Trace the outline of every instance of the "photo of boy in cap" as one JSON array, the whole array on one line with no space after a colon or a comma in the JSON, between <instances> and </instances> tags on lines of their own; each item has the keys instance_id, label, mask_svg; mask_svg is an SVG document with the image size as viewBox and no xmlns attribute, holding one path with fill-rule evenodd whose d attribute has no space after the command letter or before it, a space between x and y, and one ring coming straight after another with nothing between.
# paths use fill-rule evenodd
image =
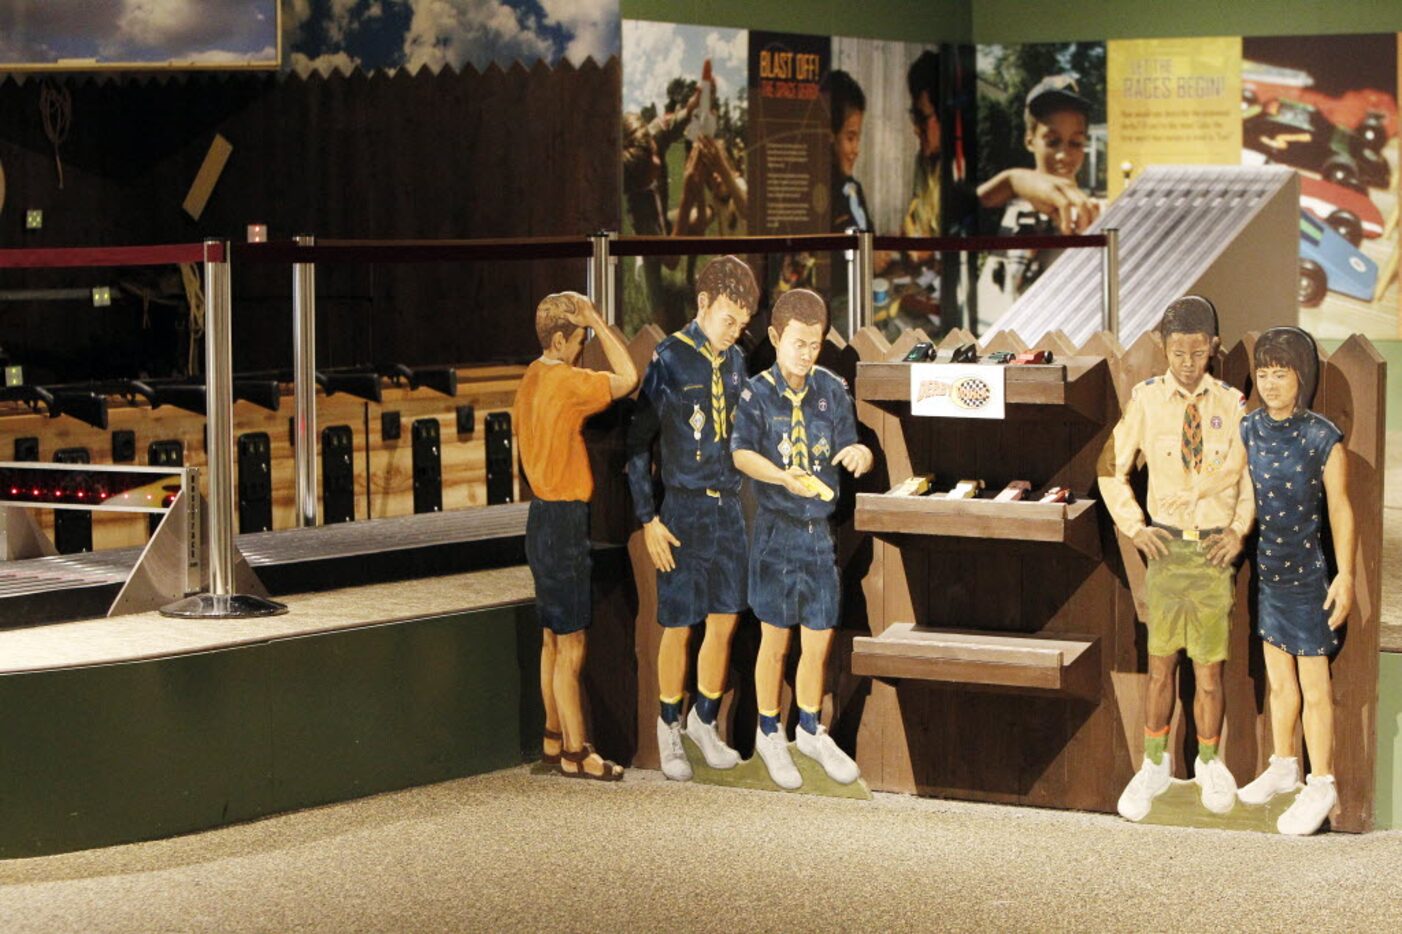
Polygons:
<instances>
[{"instance_id":1,"label":"photo of boy in cap","mask_svg":"<svg viewBox=\"0 0 1402 934\"><path fill-rule=\"evenodd\" d=\"M1078 185L1077 177L1084 163L1089 142L1090 101L1079 95L1076 81L1069 75L1055 75L1043 79L1027 93L1024 111L1024 146L1033 156L1035 168L1008 168L982 184L977 191L982 207L1004 209L997 235L1083 233L1098 218L1100 204ZM1059 251L1017 251L991 255L984 265L979 284L979 318L988 324L996 320L1053 260Z\"/></svg>"},{"instance_id":2,"label":"photo of boy in cap","mask_svg":"<svg viewBox=\"0 0 1402 934\"><path fill-rule=\"evenodd\" d=\"M721 739L715 723L728 672L732 635L746 600L746 533L739 498L741 478L730 455L731 426L746 376L744 354L736 342L757 307L758 285L749 267L736 256L724 256L711 260L698 275L696 320L659 343L649 364L628 435L628 481L648 553L658 573L658 621L664 628L658 654L660 713L656 729L662 772L671 780L689 780L693 773L682 742L681 710L686 679L690 628L704 621L704 637L698 659L697 690L684 730L714 769L732 769L740 756ZM660 434L659 466L664 493L660 513L654 509L653 446Z\"/></svg>"},{"instance_id":3,"label":"photo of boy in cap","mask_svg":"<svg viewBox=\"0 0 1402 934\"><path fill-rule=\"evenodd\" d=\"M859 777L858 766L819 725L827 659L839 617L840 586L830 522L843 467L858 478L872 467L873 453L858 441L853 403L841 378L815 363L826 339L828 309L816 293L801 289L784 293L773 305L768 335L776 350L776 364L751 379L739 399L731 445L735 466L755 482L757 505L748 569L749 604L761 622L761 643L754 673L759 717L755 747L775 784L790 790L803 783L790 755L779 709L783 671L792 629L801 629L801 652L794 692L801 714L795 739L800 753L818 762L832 780L846 785Z\"/></svg>"},{"instance_id":4,"label":"photo of boy in cap","mask_svg":"<svg viewBox=\"0 0 1402 934\"><path fill-rule=\"evenodd\" d=\"M513 414L523 471L536 497L530 501L526 534L526 555L535 585L537 610L542 628L541 689L546 715L542 762L556 764L567 777L613 781L622 778L622 768L596 754L587 740L580 681L592 611L589 502L595 488L581 429L586 419L632 391L637 383L636 369L620 339L611 332L587 297L570 291L549 295L538 304L534 323L543 353L528 366L518 390ZM590 329L596 332L612 373L575 367Z\"/></svg>"},{"instance_id":5,"label":"photo of boy in cap","mask_svg":"<svg viewBox=\"0 0 1402 934\"><path fill-rule=\"evenodd\" d=\"M1233 565L1256 513L1251 485L1237 454L1246 400L1239 391L1207 373L1219 346L1215 307L1205 298L1191 294L1169 304L1158 327L1168 359L1168 372L1138 383L1097 464L1099 490L1115 524L1147 559L1146 577L1148 684L1145 705L1145 735L1143 763L1118 800L1118 812L1134 822L1148 815L1154 799L1170 787L1173 758L1166 748L1176 694L1179 652L1185 650L1193 665L1196 686L1193 707L1199 749L1193 772L1204 807L1215 813L1227 813L1236 801L1236 781L1218 756L1225 707L1221 669L1228 654L1228 627L1233 605ZM1147 519L1135 498L1129 478L1142 452L1148 472ZM1213 493L1194 500L1184 495L1201 488L1203 475L1231 474Z\"/></svg>"}]
</instances>

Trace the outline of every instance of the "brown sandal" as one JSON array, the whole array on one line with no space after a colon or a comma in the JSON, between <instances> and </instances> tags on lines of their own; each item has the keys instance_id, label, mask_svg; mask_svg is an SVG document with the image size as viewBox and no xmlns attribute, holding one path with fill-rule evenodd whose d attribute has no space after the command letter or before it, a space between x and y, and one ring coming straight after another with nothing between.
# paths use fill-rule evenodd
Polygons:
<instances>
[{"instance_id":1,"label":"brown sandal","mask_svg":"<svg viewBox=\"0 0 1402 934\"><path fill-rule=\"evenodd\" d=\"M546 753L542 748L541 762L548 766L558 766L561 760L561 753L553 754ZM561 733L545 728L543 731L543 740L551 740L559 743L563 753L563 737Z\"/></svg>"},{"instance_id":2,"label":"brown sandal","mask_svg":"<svg viewBox=\"0 0 1402 934\"><path fill-rule=\"evenodd\" d=\"M563 760L575 763L578 767L576 771L566 771L561 764L560 770L561 774L568 778L580 778L608 782L620 781L623 776L623 768L610 760L602 759L604 770L601 774L594 774L587 771L584 766L584 762L596 752L590 743L585 743L581 749L577 751L562 750L561 756Z\"/></svg>"}]
</instances>

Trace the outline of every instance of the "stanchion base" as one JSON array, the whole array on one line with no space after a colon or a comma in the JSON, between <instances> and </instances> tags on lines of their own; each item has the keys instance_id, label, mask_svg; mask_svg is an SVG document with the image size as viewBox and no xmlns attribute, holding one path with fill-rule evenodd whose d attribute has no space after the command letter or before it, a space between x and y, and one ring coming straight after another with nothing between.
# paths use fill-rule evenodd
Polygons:
<instances>
[{"instance_id":1,"label":"stanchion base","mask_svg":"<svg viewBox=\"0 0 1402 934\"><path fill-rule=\"evenodd\" d=\"M190 596L167 605L159 609L162 616L177 618L245 618L275 616L284 614L289 611L286 605L254 595L242 594L219 595L203 593Z\"/></svg>"}]
</instances>

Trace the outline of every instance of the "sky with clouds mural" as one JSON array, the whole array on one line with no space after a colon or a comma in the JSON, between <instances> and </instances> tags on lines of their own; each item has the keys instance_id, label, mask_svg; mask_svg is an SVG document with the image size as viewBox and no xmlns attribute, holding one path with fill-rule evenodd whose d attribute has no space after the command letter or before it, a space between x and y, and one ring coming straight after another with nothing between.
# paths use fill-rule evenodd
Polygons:
<instances>
[{"instance_id":1,"label":"sky with clouds mural","mask_svg":"<svg viewBox=\"0 0 1402 934\"><path fill-rule=\"evenodd\" d=\"M9 65L84 67L119 64L220 66L249 65L276 66L278 59L278 0L6 0L0 4L0 62ZM293 0L294 7L304 0Z\"/></svg>"},{"instance_id":2,"label":"sky with clouds mural","mask_svg":"<svg viewBox=\"0 0 1402 934\"><path fill-rule=\"evenodd\" d=\"M480 71L494 63L505 68L518 61L529 66L540 60L553 65L564 59L578 66L590 57L600 64L620 53L618 0L284 0L283 23L286 64L297 72L363 69L367 71L404 67L412 73L426 67L435 72L447 65L458 71L469 64Z\"/></svg>"}]
</instances>

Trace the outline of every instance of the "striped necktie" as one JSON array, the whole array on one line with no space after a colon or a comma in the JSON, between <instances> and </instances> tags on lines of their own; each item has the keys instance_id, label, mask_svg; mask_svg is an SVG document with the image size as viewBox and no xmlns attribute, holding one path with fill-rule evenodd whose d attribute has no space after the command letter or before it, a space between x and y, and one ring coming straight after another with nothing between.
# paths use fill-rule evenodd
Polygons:
<instances>
[{"instance_id":1,"label":"striped necktie","mask_svg":"<svg viewBox=\"0 0 1402 934\"><path fill-rule=\"evenodd\" d=\"M783 396L792 402L791 424L789 438L790 444L790 464L802 470L808 470L808 453L804 421L801 404L808 390L806 386L802 391L796 392L788 388L783 389Z\"/></svg>"},{"instance_id":2,"label":"striped necktie","mask_svg":"<svg viewBox=\"0 0 1402 934\"><path fill-rule=\"evenodd\" d=\"M1203 457L1203 442L1201 416L1196 397L1189 400L1185 409L1180 452L1183 465L1186 471L1201 472Z\"/></svg>"},{"instance_id":3,"label":"striped necktie","mask_svg":"<svg viewBox=\"0 0 1402 934\"><path fill-rule=\"evenodd\" d=\"M723 356L714 352L707 342L701 346L701 352L711 363L712 370L711 385L711 399L712 419L716 440L724 440L727 436L727 427L728 423L722 369L724 360Z\"/></svg>"}]
</instances>

